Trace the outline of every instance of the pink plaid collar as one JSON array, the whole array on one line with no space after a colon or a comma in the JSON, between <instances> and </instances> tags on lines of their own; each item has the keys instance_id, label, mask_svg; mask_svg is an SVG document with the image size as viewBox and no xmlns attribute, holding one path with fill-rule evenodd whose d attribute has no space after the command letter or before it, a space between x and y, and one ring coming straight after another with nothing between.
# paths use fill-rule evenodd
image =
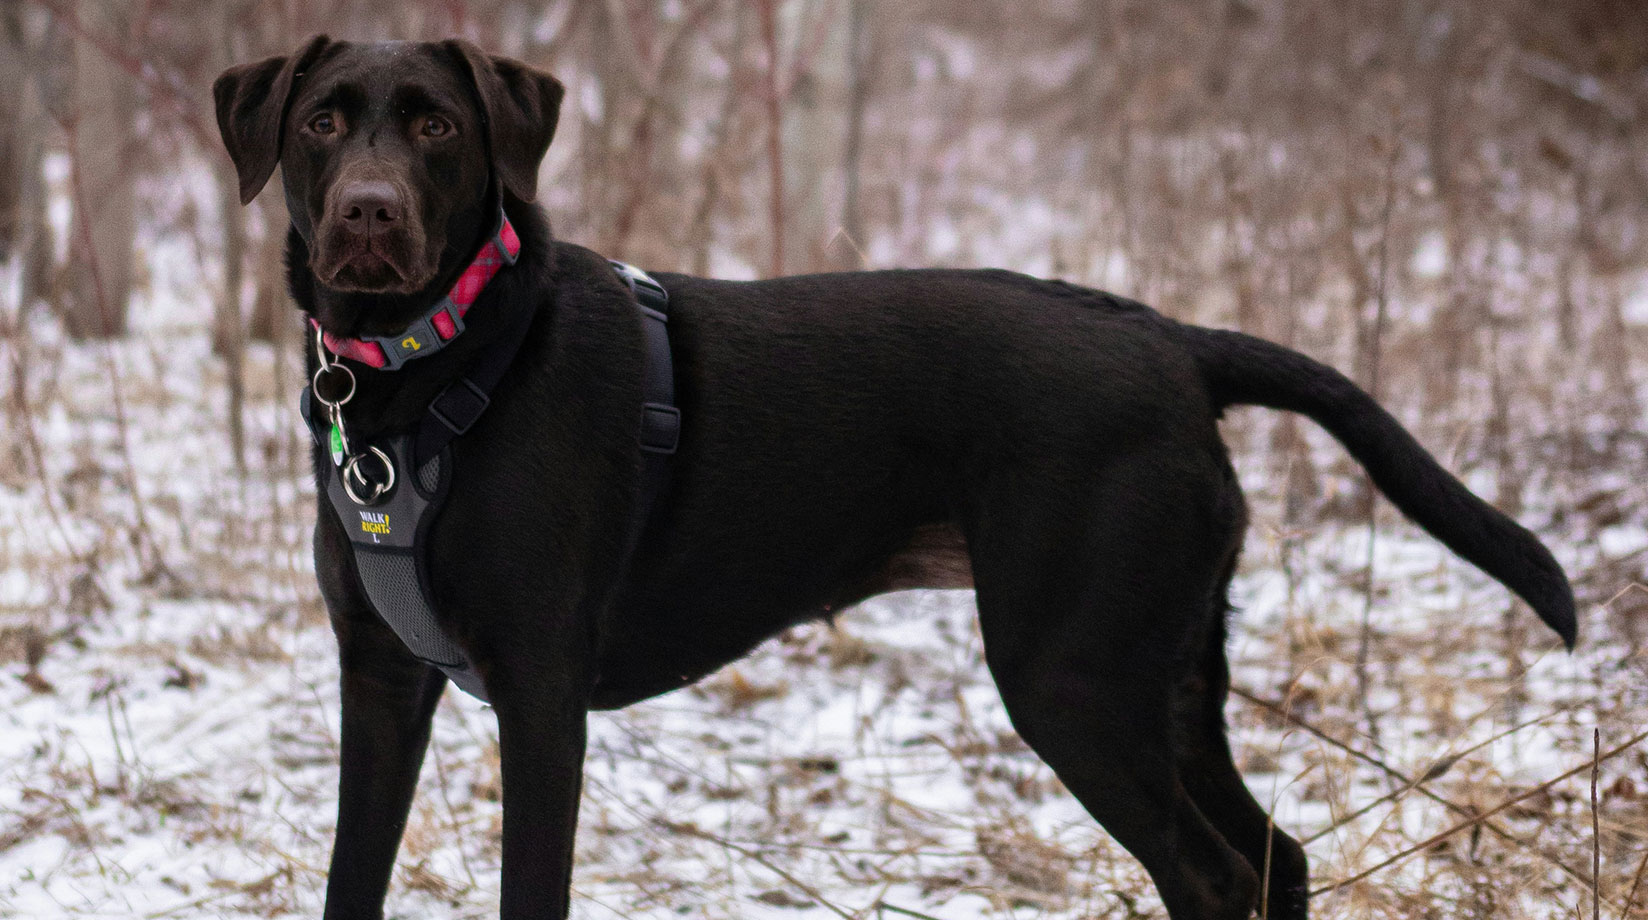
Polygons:
<instances>
[{"instance_id":1,"label":"pink plaid collar","mask_svg":"<svg viewBox=\"0 0 1648 920\"><path fill-rule=\"evenodd\" d=\"M488 283L504 266L515 264L522 244L507 216L500 214L500 225L492 240L484 245L447 295L426 314L398 335L355 339L339 337L323 330L322 337L327 349L337 356L357 361L375 369L396 370L409 360L438 352L465 329L463 318ZM311 317L310 323L318 329L318 322Z\"/></svg>"}]
</instances>

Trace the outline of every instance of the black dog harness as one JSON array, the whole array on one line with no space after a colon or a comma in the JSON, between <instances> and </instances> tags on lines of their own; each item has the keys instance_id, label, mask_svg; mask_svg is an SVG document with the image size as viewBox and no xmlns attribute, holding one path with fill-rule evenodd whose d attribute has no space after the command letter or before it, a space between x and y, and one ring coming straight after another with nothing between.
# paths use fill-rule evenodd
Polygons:
<instances>
[{"instance_id":1,"label":"black dog harness","mask_svg":"<svg viewBox=\"0 0 1648 920\"><path fill-rule=\"evenodd\" d=\"M352 351L363 340L337 340L316 331L317 354L322 366L302 395L302 412L317 444L326 445L333 461L324 480L328 501L350 539L355 566L371 606L417 658L444 671L455 685L484 701L487 697L483 681L464 651L443 632L436 616L425 546L427 533L449 492L453 474L450 443L469 430L487 409L491 394L518 353L534 314L527 310L514 328L485 350L465 373L435 396L414 430L382 437L356 451L343 433L341 407L353 393L353 371L328 359L327 350L389 371L435 350L462 331L459 302L465 311L480 289L466 290L462 281L431 315L451 316L455 323L443 329L424 316L401 336L366 341L382 349L382 364ZM675 452L680 432L680 412L675 406L673 364L667 328L668 294L661 285L640 269L618 262L609 263L633 294L641 317L645 343L640 448L642 452L642 492L634 531L644 525L668 478L668 457ZM483 265L485 280L517 259L520 245L506 219L464 278ZM337 368L346 371L344 393L316 393L326 375ZM395 348L408 339L421 347ZM426 340L431 334L439 338L433 349ZM502 264L484 264L495 255Z\"/></svg>"}]
</instances>

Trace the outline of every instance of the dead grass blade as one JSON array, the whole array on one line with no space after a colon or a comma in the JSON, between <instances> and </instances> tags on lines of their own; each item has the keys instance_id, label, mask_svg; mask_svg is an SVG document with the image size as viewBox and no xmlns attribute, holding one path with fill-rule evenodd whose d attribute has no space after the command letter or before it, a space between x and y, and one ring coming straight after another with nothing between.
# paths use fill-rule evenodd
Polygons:
<instances>
[{"instance_id":1,"label":"dead grass blade","mask_svg":"<svg viewBox=\"0 0 1648 920\"><path fill-rule=\"evenodd\" d=\"M1316 897L1359 882L1426 849L1459 832L1485 823L1487 819L1521 802L1547 791L1557 784L1582 773L1597 763L1611 759L1633 748L1648 738L1648 731L1644 731L1623 744L1528 790L1503 801L1492 809L1455 825L1397 853L1375 865L1349 878L1338 881L1311 891L1308 896Z\"/></svg>"},{"instance_id":2,"label":"dead grass blade","mask_svg":"<svg viewBox=\"0 0 1648 920\"><path fill-rule=\"evenodd\" d=\"M875 909L879 911L885 911L921 920L941 920L931 915L897 906L878 900L875 905Z\"/></svg>"},{"instance_id":3,"label":"dead grass blade","mask_svg":"<svg viewBox=\"0 0 1648 920\"><path fill-rule=\"evenodd\" d=\"M726 848L760 864L844 920L859 920L859 918L827 899L816 889L766 858L757 850L745 847L720 836L703 830L693 825L667 821L661 821L662 826L672 832L705 840Z\"/></svg>"},{"instance_id":4,"label":"dead grass blade","mask_svg":"<svg viewBox=\"0 0 1648 920\"><path fill-rule=\"evenodd\" d=\"M1648 853L1645 853L1636 870L1621 916L1623 920L1627 920L1634 909L1636 898L1646 870L1648 870Z\"/></svg>"},{"instance_id":5,"label":"dead grass blade","mask_svg":"<svg viewBox=\"0 0 1648 920\"><path fill-rule=\"evenodd\" d=\"M1412 778L1381 759L1358 749L1332 736L1283 706L1256 696L1240 688L1231 687L1232 694L1272 713L1337 749L1380 770L1402 785L1398 788L1339 820L1317 834L1306 838L1301 842L1307 844L1359 818L1383 803L1395 801L1408 791L1416 791L1432 801L1465 818L1476 821L1503 842L1510 843L1547 863L1583 886L1592 887L1592 879L1559 858L1522 839L1503 826L1490 820L1475 809L1450 800L1424 785L1429 781L1441 777L1459 758L1549 717L1543 716L1527 720L1432 765L1423 776ZM1610 908L1617 908L1612 902L1607 902Z\"/></svg>"}]
</instances>

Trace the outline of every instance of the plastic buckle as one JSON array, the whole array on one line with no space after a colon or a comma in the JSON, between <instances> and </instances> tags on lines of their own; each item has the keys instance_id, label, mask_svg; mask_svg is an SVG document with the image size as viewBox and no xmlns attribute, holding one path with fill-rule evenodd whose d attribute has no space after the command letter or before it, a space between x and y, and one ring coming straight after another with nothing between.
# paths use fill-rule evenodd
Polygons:
<instances>
[{"instance_id":1,"label":"plastic buckle","mask_svg":"<svg viewBox=\"0 0 1648 920\"><path fill-rule=\"evenodd\" d=\"M456 305L450 298L446 297L426 319L433 329L433 318L444 312L448 317L453 325L453 335L444 339L440 338L438 330L434 330L440 348L464 332L466 327L463 317Z\"/></svg>"},{"instance_id":2,"label":"plastic buckle","mask_svg":"<svg viewBox=\"0 0 1648 920\"><path fill-rule=\"evenodd\" d=\"M465 376L444 389L430 404L428 410L433 417L457 436L465 434L482 415L490 403L489 396L478 386ZM457 412L462 412L464 408L472 408L467 413L467 418L454 418L440 408L450 395L462 393L453 389L461 383L475 401L451 408Z\"/></svg>"},{"instance_id":3,"label":"plastic buckle","mask_svg":"<svg viewBox=\"0 0 1648 920\"><path fill-rule=\"evenodd\" d=\"M677 451L681 426L681 413L677 407L649 402L644 404L640 437L640 449L647 453L666 455L673 455Z\"/></svg>"},{"instance_id":4,"label":"plastic buckle","mask_svg":"<svg viewBox=\"0 0 1648 920\"><path fill-rule=\"evenodd\" d=\"M397 370L410 360L432 354L442 349L447 341L438 334L432 320L437 310L417 321L396 337L376 337L367 340L378 345L385 355L386 365L382 370L392 371ZM450 316L457 320L455 311L443 306ZM455 327L459 333L463 328L460 321Z\"/></svg>"},{"instance_id":5,"label":"plastic buckle","mask_svg":"<svg viewBox=\"0 0 1648 920\"><path fill-rule=\"evenodd\" d=\"M511 253L505 243L502 235L506 218L501 213L498 230L494 233L493 242L505 266L513 266L518 261L520 253Z\"/></svg>"}]
</instances>

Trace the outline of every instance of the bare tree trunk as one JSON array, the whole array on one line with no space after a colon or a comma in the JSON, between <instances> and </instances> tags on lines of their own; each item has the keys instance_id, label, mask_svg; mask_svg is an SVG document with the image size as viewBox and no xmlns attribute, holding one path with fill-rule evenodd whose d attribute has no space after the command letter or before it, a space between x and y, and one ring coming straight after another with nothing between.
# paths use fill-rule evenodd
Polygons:
<instances>
[{"instance_id":1,"label":"bare tree trunk","mask_svg":"<svg viewBox=\"0 0 1648 920\"><path fill-rule=\"evenodd\" d=\"M221 221L224 233L223 264L223 290L214 310L211 341L214 354L225 361L227 377L227 411L231 454L237 470L245 472L245 453L243 415L245 389L244 382L244 361L246 342L242 297L245 262L248 248L247 231L247 213L240 202L236 172L220 157L215 172ZM232 38L233 10L229 3L218 7L221 48L225 58L233 58Z\"/></svg>"},{"instance_id":2,"label":"bare tree trunk","mask_svg":"<svg viewBox=\"0 0 1648 920\"><path fill-rule=\"evenodd\" d=\"M1604 288L1607 292L1604 332L1599 363L1605 378L1610 384L1607 389L1614 397L1609 404L1609 415L1621 432L1637 430L1642 416L1631 375L1630 343L1632 332L1625 315L1627 299L1620 278L1609 278Z\"/></svg>"},{"instance_id":3,"label":"bare tree trunk","mask_svg":"<svg viewBox=\"0 0 1648 920\"><path fill-rule=\"evenodd\" d=\"M0 85L8 89L0 95L0 260L20 259L19 310L24 310L49 291L53 261L51 233L47 218L43 166L48 122L40 102L41 86L31 75L46 64L29 33L24 9L11 3L0 8Z\"/></svg>"},{"instance_id":4,"label":"bare tree trunk","mask_svg":"<svg viewBox=\"0 0 1648 920\"><path fill-rule=\"evenodd\" d=\"M735 68L727 78L717 118L712 128L712 139L703 158L701 187L690 225L688 243L693 255L691 271L699 275L708 275L710 270L710 252L714 237L713 218L723 193L723 175L725 154L733 134L733 126L745 88L742 70ZM734 19L733 48L739 47L744 33L744 18L738 17Z\"/></svg>"},{"instance_id":5,"label":"bare tree trunk","mask_svg":"<svg viewBox=\"0 0 1648 920\"><path fill-rule=\"evenodd\" d=\"M246 217L239 200L238 181L233 170L221 164L216 173L225 236L223 290L214 312L212 342L214 354L225 360L227 379L227 411L231 452L237 470L245 471L244 402L244 361L246 341L241 299L244 277L244 264L247 248Z\"/></svg>"},{"instance_id":6,"label":"bare tree trunk","mask_svg":"<svg viewBox=\"0 0 1648 920\"><path fill-rule=\"evenodd\" d=\"M25 152L37 128L24 122L21 107L27 99L27 92L0 93L0 261L7 260L16 251L23 236L23 195L24 175L32 166ZM7 6L0 14L0 84L10 87L23 87L26 76L25 49L22 40L17 9Z\"/></svg>"},{"instance_id":7,"label":"bare tree trunk","mask_svg":"<svg viewBox=\"0 0 1648 920\"><path fill-rule=\"evenodd\" d=\"M863 267L863 253L867 242L860 200L862 184L864 132L876 58L874 32L869 27L869 0L851 0L848 15L847 61L847 107L843 162L844 185L841 228L845 245L836 245L832 254L832 266L836 268Z\"/></svg>"},{"instance_id":8,"label":"bare tree trunk","mask_svg":"<svg viewBox=\"0 0 1648 920\"><path fill-rule=\"evenodd\" d=\"M1295 541L1291 535L1299 524L1314 516L1322 492L1309 444L1302 433L1299 415L1281 412L1272 440L1273 455L1282 463L1283 501L1283 518L1289 536L1283 542L1283 554L1292 553ZM1300 350L1300 317L1302 297L1299 290L1301 248L1295 236L1299 231L1295 225L1290 224L1282 229L1285 239L1285 290L1281 320L1283 324L1282 344L1291 349Z\"/></svg>"},{"instance_id":9,"label":"bare tree trunk","mask_svg":"<svg viewBox=\"0 0 1648 920\"><path fill-rule=\"evenodd\" d=\"M766 56L764 87L764 99L768 121L768 136L767 151L769 163L770 190L769 209L770 214L771 256L769 275L778 276L785 272L785 199L782 103L780 96L780 66L777 27L777 0L759 0L758 7Z\"/></svg>"},{"instance_id":10,"label":"bare tree trunk","mask_svg":"<svg viewBox=\"0 0 1648 920\"><path fill-rule=\"evenodd\" d=\"M244 327L241 298L244 281L245 258L248 250L247 217L239 202L238 181L233 171L224 164L213 171L219 193L218 197L223 237L223 290L214 307L211 338L213 354L238 363L237 350L243 347Z\"/></svg>"},{"instance_id":11,"label":"bare tree trunk","mask_svg":"<svg viewBox=\"0 0 1648 920\"><path fill-rule=\"evenodd\" d=\"M133 280L134 205L132 116L137 102L134 80L97 48L85 40L74 41L73 110L59 115L70 141L78 187L75 197L74 247L89 246L90 252L76 253L73 261L86 266L86 270L73 271L59 311L68 333L75 338L98 338L122 335L127 331L127 308ZM108 2L81 2L77 8L82 26L97 35L124 35L125 18Z\"/></svg>"},{"instance_id":12,"label":"bare tree trunk","mask_svg":"<svg viewBox=\"0 0 1648 920\"><path fill-rule=\"evenodd\" d=\"M289 320L284 265L287 233L289 222L280 192L272 182L255 203L258 223L263 229L262 237L252 247L254 295L246 327L246 335L250 341L275 343L280 340L279 325Z\"/></svg>"},{"instance_id":13,"label":"bare tree trunk","mask_svg":"<svg viewBox=\"0 0 1648 920\"><path fill-rule=\"evenodd\" d=\"M853 53L849 25L827 7L820 15L830 17L811 24L797 20L796 31L810 40L816 35L816 45L798 51L791 90L785 95L790 103L789 117L785 119L786 149L793 151L785 164L789 192L787 237L792 243L790 271L816 271L830 268L830 242L837 234L834 176L838 175L839 158L844 151L849 117L846 107Z\"/></svg>"}]
</instances>

